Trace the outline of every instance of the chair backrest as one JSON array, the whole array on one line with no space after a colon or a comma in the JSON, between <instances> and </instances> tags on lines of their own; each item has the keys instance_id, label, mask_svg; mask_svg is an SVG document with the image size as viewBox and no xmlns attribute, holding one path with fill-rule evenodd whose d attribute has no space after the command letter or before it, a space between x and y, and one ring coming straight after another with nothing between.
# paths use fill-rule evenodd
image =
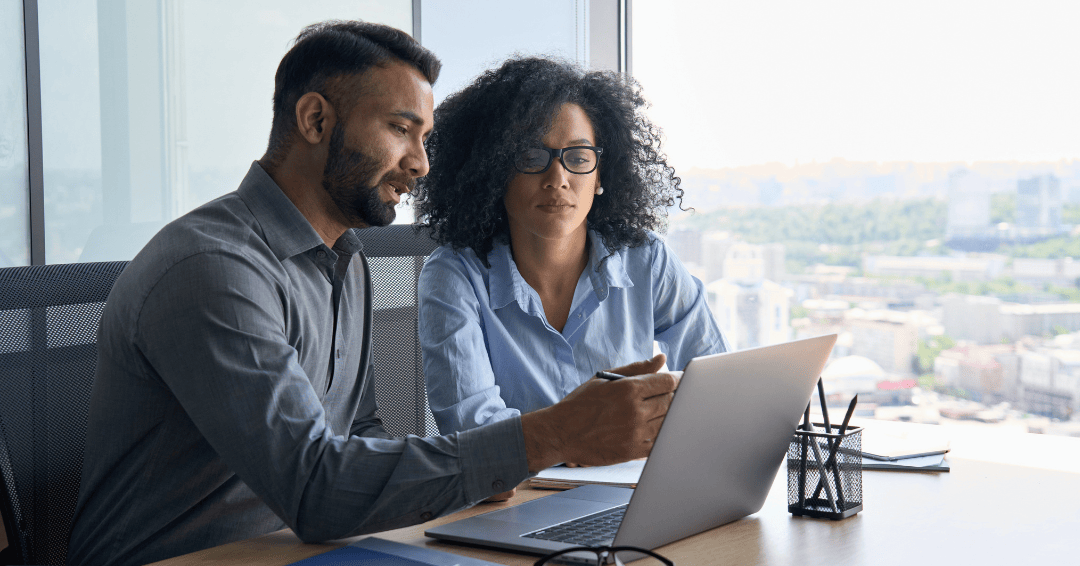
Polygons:
<instances>
[{"instance_id":1,"label":"chair backrest","mask_svg":"<svg viewBox=\"0 0 1080 566\"><path fill-rule=\"evenodd\" d=\"M386 227L357 230L356 234L362 240L371 273L373 304L373 360L375 367L376 391L380 417L387 431L396 435L414 434L420 436L438 436L439 432L428 405L418 332L417 282L426 257L438 246L426 229L418 231L414 225L392 225Z\"/></svg>"},{"instance_id":2,"label":"chair backrest","mask_svg":"<svg viewBox=\"0 0 1080 566\"><path fill-rule=\"evenodd\" d=\"M97 331L105 299L127 262L106 262L6 268L0 269L0 507L9 545L2 558L22 564L64 564L72 517L77 500L90 394L97 359L96 344Z\"/></svg>"}]
</instances>

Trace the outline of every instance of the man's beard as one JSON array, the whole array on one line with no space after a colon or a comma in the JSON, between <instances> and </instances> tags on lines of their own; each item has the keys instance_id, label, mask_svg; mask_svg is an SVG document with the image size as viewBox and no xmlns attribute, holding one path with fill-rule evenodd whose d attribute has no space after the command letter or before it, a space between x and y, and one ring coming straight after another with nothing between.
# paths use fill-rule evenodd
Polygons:
<instances>
[{"instance_id":1,"label":"man's beard","mask_svg":"<svg viewBox=\"0 0 1080 566\"><path fill-rule=\"evenodd\" d=\"M346 150L344 146L344 129L340 123L335 125L331 135L328 158L324 169L322 185L338 208L346 218L350 226L386 226L393 222L396 215L394 202L383 202L380 197L380 187L386 182L395 181L411 189L416 181L404 175L396 175L392 172L387 173L370 185L365 185L375 178L382 166L380 160L361 151Z\"/></svg>"}]
</instances>

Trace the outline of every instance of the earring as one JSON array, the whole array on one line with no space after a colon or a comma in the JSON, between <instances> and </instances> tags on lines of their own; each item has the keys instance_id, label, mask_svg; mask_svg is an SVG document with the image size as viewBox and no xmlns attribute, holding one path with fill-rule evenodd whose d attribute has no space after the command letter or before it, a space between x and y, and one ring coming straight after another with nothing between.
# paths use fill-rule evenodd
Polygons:
<instances>
[{"instance_id":1,"label":"earring","mask_svg":"<svg viewBox=\"0 0 1080 566\"><path fill-rule=\"evenodd\" d=\"M598 186L595 191L595 194L599 196L600 194L601 196L604 192L604 191L603 187L599 186Z\"/></svg>"}]
</instances>

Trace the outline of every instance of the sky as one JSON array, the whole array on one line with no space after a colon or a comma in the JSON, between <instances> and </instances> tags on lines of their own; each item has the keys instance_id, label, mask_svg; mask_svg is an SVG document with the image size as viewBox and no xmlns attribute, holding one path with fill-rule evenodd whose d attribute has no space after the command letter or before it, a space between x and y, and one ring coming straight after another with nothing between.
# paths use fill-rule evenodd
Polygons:
<instances>
[{"instance_id":1,"label":"sky","mask_svg":"<svg viewBox=\"0 0 1080 566\"><path fill-rule=\"evenodd\" d=\"M788 165L841 158L858 161L1051 161L1080 158L1080 76L1075 59L1080 50L1080 35L1074 27L1080 19L1080 2L1033 0L896 0L733 1L640 0L633 2L633 75L641 82L651 103L650 118L665 130L667 153L677 167L721 168L776 162Z\"/></svg>"}]
</instances>

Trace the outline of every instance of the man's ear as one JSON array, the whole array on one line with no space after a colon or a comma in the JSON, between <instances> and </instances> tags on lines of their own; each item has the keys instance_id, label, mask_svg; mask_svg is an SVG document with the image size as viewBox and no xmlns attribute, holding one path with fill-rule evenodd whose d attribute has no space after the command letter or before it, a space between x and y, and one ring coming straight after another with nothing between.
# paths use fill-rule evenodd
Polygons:
<instances>
[{"instance_id":1,"label":"man's ear","mask_svg":"<svg viewBox=\"0 0 1080 566\"><path fill-rule=\"evenodd\" d=\"M307 92L296 103L296 118L298 131L301 137L312 145L319 145L323 140L328 138L334 127L336 119L336 114L332 105L320 94L316 92Z\"/></svg>"}]
</instances>

